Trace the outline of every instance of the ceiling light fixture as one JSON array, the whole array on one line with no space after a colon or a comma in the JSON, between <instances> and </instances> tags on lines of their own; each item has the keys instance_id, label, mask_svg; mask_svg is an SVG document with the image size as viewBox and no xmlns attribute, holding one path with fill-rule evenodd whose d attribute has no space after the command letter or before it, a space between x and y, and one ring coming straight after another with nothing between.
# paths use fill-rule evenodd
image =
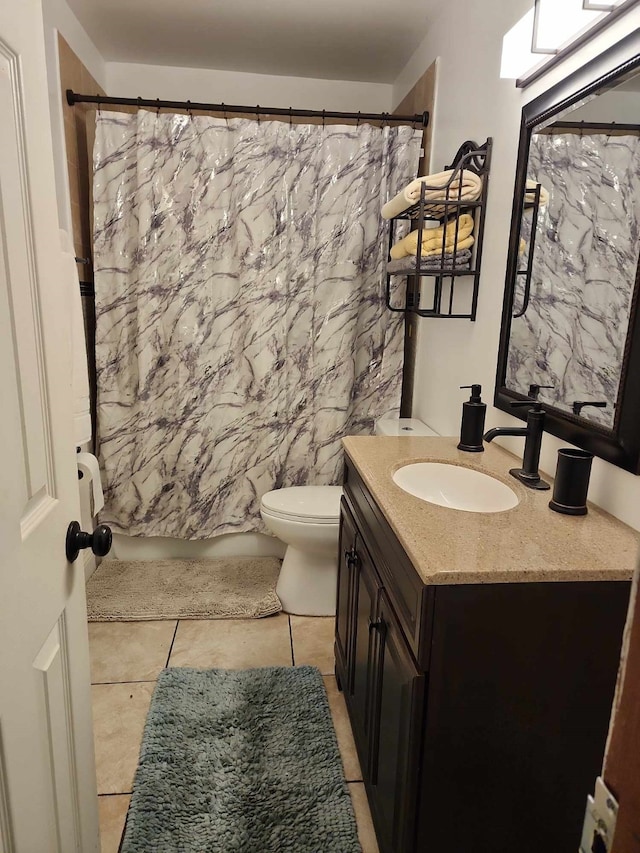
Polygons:
<instances>
[{"instance_id":1,"label":"ceiling light fixture","mask_svg":"<svg viewBox=\"0 0 640 853\"><path fill-rule=\"evenodd\" d=\"M500 77L516 79L518 87L523 88L533 82L558 61L634 6L638 0L535 0L534 6L504 35Z\"/></svg>"},{"instance_id":2,"label":"ceiling light fixture","mask_svg":"<svg viewBox=\"0 0 640 853\"><path fill-rule=\"evenodd\" d=\"M581 31L590 26L604 13L600 10L589 10L584 8L584 0L535 0L531 51L536 54L556 54L561 46L568 42Z\"/></svg>"}]
</instances>

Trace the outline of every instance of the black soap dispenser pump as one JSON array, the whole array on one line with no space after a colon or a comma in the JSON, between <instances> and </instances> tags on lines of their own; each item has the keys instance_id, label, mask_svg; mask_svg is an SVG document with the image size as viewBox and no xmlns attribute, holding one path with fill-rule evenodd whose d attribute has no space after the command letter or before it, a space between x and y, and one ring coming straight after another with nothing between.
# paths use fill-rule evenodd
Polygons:
<instances>
[{"instance_id":1,"label":"black soap dispenser pump","mask_svg":"<svg viewBox=\"0 0 640 853\"><path fill-rule=\"evenodd\" d=\"M463 410L461 423L460 440L457 446L458 449L469 452L484 452L483 440L484 428L487 407L481 398L481 384L474 384L469 386L461 386L461 389L471 388L471 395L469 401L463 403Z\"/></svg>"}]
</instances>

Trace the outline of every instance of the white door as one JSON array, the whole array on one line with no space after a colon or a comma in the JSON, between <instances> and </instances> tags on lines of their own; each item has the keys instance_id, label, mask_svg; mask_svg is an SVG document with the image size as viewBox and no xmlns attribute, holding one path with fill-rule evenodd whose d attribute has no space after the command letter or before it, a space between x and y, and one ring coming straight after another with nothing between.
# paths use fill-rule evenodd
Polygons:
<instances>
[{"instance_id":1,"label":"white door","mask_svg":"<svg viewBox=\"0 0 640 853\"><path fill-rule=\"evenodd\" d=\"M90 853L99 849L96 787L92 737L87 634L82 559L70 565L65 558L65 534L70 521L79 518L79 502L73 443L69 332L57 218L40 0L1 1L0 6L0 853Z\"/></svg>"}]
</instances>

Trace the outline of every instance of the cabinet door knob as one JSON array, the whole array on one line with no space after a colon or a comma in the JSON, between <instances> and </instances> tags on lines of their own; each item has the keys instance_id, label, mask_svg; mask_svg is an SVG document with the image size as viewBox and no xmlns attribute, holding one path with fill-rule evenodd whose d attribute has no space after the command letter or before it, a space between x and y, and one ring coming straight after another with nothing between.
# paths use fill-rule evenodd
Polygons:
<instances>
[{"instance_id":1,"label":"cabinet door knob","mask_svg":"<svg viewBox=\"0 0 640 853\"><path fill-rule=\"evenodd\" d=\"M369 632L376 630L382 627L384 623L382 619L378 619L374 620L369 619L368 624Z\"/></svg>"},{"instance_id":2,"label":"cabinet door knob","mask_svg":"<svg viewBox=\"0 0 640 853\"><path fill-rule=\"evenodd\" d=\"M357 552L353 548L345 551L345 557L348 568L353 568L357 562Z\"/></svg>"}]
</instances>

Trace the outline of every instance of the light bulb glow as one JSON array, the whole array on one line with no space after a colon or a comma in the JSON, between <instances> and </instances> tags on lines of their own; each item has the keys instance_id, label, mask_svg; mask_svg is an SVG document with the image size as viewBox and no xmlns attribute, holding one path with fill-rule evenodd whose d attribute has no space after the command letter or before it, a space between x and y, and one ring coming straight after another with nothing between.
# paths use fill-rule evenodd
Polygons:
<instances>
[{"instance_id":1,"label":"light bulb glow","mask_svg":"<svg viewBox=\"0 0 640 853\"><path fill-rule=\"evenodd\" d=\"M545 52L557 51L559 47L569 41L579 32L590 25L604 13L583 8L583 0L536 0L537 13L533 47L534 51Z\"/></svg>"},{"instance_id":2,"label":"light bulb glow","mask_svg":"<svg viewBox=\"0 0 640 853\"><path fill-rule=\"evenodd\" d=\"M533 7L506 33L503 40L500 75L501 78L516 79L539 61L539 57L531 51L532 36L534 15Z\"/></svg>"}]
</instances>

